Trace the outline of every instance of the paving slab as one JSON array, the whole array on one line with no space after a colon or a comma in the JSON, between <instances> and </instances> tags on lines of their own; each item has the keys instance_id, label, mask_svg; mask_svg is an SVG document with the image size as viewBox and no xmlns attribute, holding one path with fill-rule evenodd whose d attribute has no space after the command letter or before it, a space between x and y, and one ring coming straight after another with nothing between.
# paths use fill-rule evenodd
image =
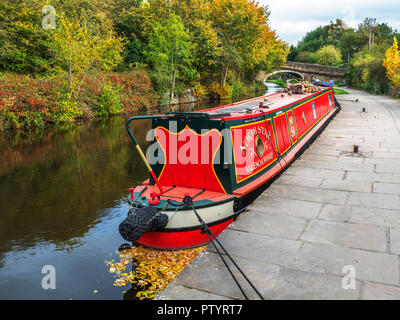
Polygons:
<instances>
[{"instance_id":1,"label":"paving slab","mask_svg":"<svg viewBox=\"0 0 400 320\"><path fill-rule=\"evenodd\" d=\"M317 188L299 187L298 186L286 185L273 184L270 188L266 190L264 194L271 196L286 197L284 198L299 200L304 200L312 202L324 203L339 204L345 204L348 193L341 191L325 190Z\"/></svg>"},{"instance_id":2,"label":"paving slab","mask_svg":"<svg viewBox=\"0 0 400 320\"><path fill-rule=\"evenodd\" d=\"M400 299L400 115L400 101L349 89L350 95L336 97L341 101L342 110L306 151L243 213L218 238L253 282L266 299ZM165 290L158 295L157 299L244 299L212 245L208 245L171 283ZM348 266L354 267L355 288L345 286ZM251 299L258 299L247 284L240 280ZM352 155L353 144L359 145L361 155ZM359 99L359 103L348 101L354 99ZM368 112L360 112L363 106Z\"/></svg>"},{"instance_id":3,"label":"paving slab","mask_svg":"<svg viewBox=\"0 0 400 320\"><path fill-rule=\"evenodd\" d=\"M377 283L371 283L369 282L364 284L362 291L362 299L369 300L400 300L400 288L391 286L384 285Z\"/></svg>"},{"instance_id":4,"label":"paving slab","mask_svg":"<svg viewBox=\"0 0 400 320\"><path fill-rule=\"evenodd\" d=\"M322 155L307 153L306 153L302 155L301 156L299 159L304 160L315 160L326 161L337 162L339 158L339 156L337 155Z\"/></svg>"},{"instance_id":5,"label":"paving slab","mask_svg":"<svg viewBox=\"0 0 400 320\"><path fill-rule=\"evenodd\" d=\"M291 175L307 177L307 178L311 177L316 178L316 177L321 178L342 179L346 171L342 170L338 170L324 169L318 168L296 167L289 167L285 173L285 174L289 174Z\"/></svg>"},{"instance_id":6,"label":"paving slab","mask_svg":"<svg viewBox=\"0 0 400 320\"><path fill-rule=\"evenodd\" d=\"M363 181L355 181L339 179L324 179L320 186L322 189L339 190L344 191L365 192L372 192L372 184L371 182Z\"/></svg>"},{"instance_id":7,"label":"paving slab","mask_svg":"<svg viewBox=\"0 0 400 320\"><path fill-rule=\"evenodd\" d=\"M393 159L400 159L400 152L374 152L373 154L374 158L378 158Z\"/></svg>"},{"instance_id":8,"label":"paving slab","mask_svg":"<svg viewBox=\"0 0 400 320\"><path fill-rule=\"evenodd\" d=\"M374 172L375 165L371 164L364 164L336 162L332 162L312 160L302 160L299 159L291 166L296 167L306 167L326 169L346 171L365 172Z\"/></svg>"},{"instance_id":9,"label":"paving slab","mask_svg":"<svg viewBox=\"0 0 400 320\"><path fill-rule=\"evenodd\" d=\"M277 214L284 214L301 218L306 219L312 219L317 218L324 204L307 201L291 199L283 198L281 197L262 195L262 200L254 202L250 207L254 210L263 210L263 212L269 212ZM244 215L239 217L240 220L247 215ZM298 176L292 176L290 178L295 178ZM282 177L278 180L280 181Z\"/></svg>"},{"instance_id":10,"label":"paving slab","mask_svg":"<svg viewBox=\"0 0 400 320\"><path fill-rule=\"evenodd\" d=\"M365 161L366 164L377 164L385 166L400 166L400 159L379 158L372 157L368 158L366 158Z\"/></svg>"},{"instance_id":11,"label":"paving slab","mask_svg":"<svg viewBox=\"0 0 400 320\"><path fill-rule=\"evenodd\" d=\"M345 204L352 206L356 206L366 208L394 209L395 210L400 209L400 200L398 195L393 195L378 193L366 193L352 192L349 196L348 200Z\"/></svg>"},{"instance_id":12,"label":"paving slab","mask_svg":"<svg viewBox=\"0 0 400 320\"><path fill-rule=\"evenodd\" d=\"M231 277L229 273L218 255L212 252L201 252L175 279L175 283L179 285L235 299L243 299L243 296ZM272 264L235 257L234 258L236 262L254 285L263 295L272 288L276 286L280 268ZM243 286L243 288L250 298L257 299L257 295L252 291L250 287L240 276L239 272L233 270L235 275Z\"/></svg>"},{"instance_id":13,"label":"paving slab","mask_svg":"<svg viewBox=\"0 0 400 320\"><path fill-rule=\"evenodd\" d=\"M256 260L282 266L287 266L291 264L299 251L302 244L301 242L262 235L246 232L241 232L230 228L222 233L218 239L220 241L230 254L253 261ZM206 248L211 252L217 253L213 245L211 245Z\"/></svg>"},{"instance_id":14,"label":"paving slab","mask_svg":"<svg viewBox=\"0 0 400 320\"><path fill-rule=\"evenodd\" d=\"M375 182L373 186L373 191L378 193L395 194L400 195L400 183L391 183Z\"/></svg>"},{"instance_id":15,"label":"paving slab","mask_svg":"<svg viewBox=\"0 0 400 320\"><path fill-rule=\"evenodd\" d=\"M364 224L342 223L315 220L311 220L301 237L302 240L309 242L315 243L336 245L347 248L355 248L376 251L387 252L386 228Z\"/></svg>"},{"instance_id":16,"label":"paving slab","mask_svg":"<svg viewBox=\"0 0 400 320\"><path fill-rule=\"evenodd\" d=\"M231 229L264 235L276 236L277 237L289 239L299 239L300 235L303 231L307 223L307 220L301 218L271 211L265 211L265 207L268 205L266 201L264 207L252 206L246 214L242 215L234 222L230 226Z\"/></svg>"},{"instance_id":17,"label":"paving slab","mask_svg":"<svg viewBox=\"0 0 400 320\"><path fill-rule=\"evenodd\" d=\"M324 220L338 222L346 222L364 224L368 224L377 226L388 227L400 227L400 210L379 209L373 208L366 208L347 206L328 205L324 206L319 215L320 220Z\"/></svg>"},{"instance_id":18,"label":"paving slab","mask_svg":"<svg viewBox=\"0 0 400 320\"><path fill-rule=\"evenodd\" d=\"M379 182L396 183L400 183L400 174L392 173L371 173L351 172L347 172L345 178L347 180L364 181Z\"/></svg>"},{"instance_id":19,"label":"paving slab","mask_svg":"<svg viewBox=\"0 0 400 320\"><path fill-rule=\"evenodd\" d=\"M389 232L390 234L390 252L394 254L400 255L400 228L390 228Z\"/></svg>"},{"instance_id":20,"label":"paving slab","mask_svg":"<svg viewBox=\"0 0 400 320\"><path fill-rule=\"evenodd\" d=\"M375 172L379 172L394 173L400 173L400 162L397 164L393 163L383 164L377 164L376 167Z\"/></svg>"},{"instance_id":21,"label":"paving slab","mask_svg":"<svg viewBox=\"0 0 400 320\"><path fill-rule=\"evenodd\" d=\"M277 184L281 184L292 185L307 187L315 187L315 188L320 186L323 180L323 178L317 177L309 177L305 178L302 176L297 176L286 174L285 174L280 177L280 179L276 181Z\"/></svg>"},{"instance_id":22,"label":"paving slab","mask_svg":"<svg viewBox=\"0 0 400 320\"><path fill-rule=\"evenodd\" d=\"M293 269L282 268L279 273L275 286L271 288L264 293L266 299L276 300L280 299L289 300L354 300L359 298L361 285L359 281L355 281L355 289L344 289L342 285L342 277L311 272L305 272Z\"/></svg>"},{"instance_id":23,"label":"paving slab","mask_svg":"<svg viewBox=\"0 0 400 320\"><path fill-rule=\"evenodd\" d=\"M398 256L392 254L345 248L339 246L322 244L306 243L300 250L291 267L302 271L324 273L342 276L345 274L345 267L350 266L354 267L356 279L374 281L388 284L399 285L399 272L400 268Z\"/></svg>"}]
</instances>

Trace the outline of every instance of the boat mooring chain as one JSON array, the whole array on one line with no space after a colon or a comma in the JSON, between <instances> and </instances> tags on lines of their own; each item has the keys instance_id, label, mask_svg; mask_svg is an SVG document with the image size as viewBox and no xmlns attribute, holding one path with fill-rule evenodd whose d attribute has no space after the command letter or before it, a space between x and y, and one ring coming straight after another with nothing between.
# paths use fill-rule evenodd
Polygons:
<instances>
[{"instance_id":1,"label":"boat mooring chain","mask_svg":"<svg viewBox=\"0 0 400 320\"><path fill-rule=\"evenodd\" d=\"M251 287L256 293L260 298L261 300L265 300L261 294L246 275L237 264L228 252L216 237L213 232L212 232L193 206L192 198L188 197L185 197L184 202L180 203L175 203L170 200L166 200L169 204L178 208L179 207L190 206L192 209L198 220L202 226L203 230L207 235L210 241L213 245L224 264L244 297L247 300L249 300L242 287L237 279L233 273L233 272L223 257L223 255L218 248L215 243L215 242L221 247L224 252ZM237 214L238 214L246 209L246 207L238 211Z\"/></svg>"}]
</instances>

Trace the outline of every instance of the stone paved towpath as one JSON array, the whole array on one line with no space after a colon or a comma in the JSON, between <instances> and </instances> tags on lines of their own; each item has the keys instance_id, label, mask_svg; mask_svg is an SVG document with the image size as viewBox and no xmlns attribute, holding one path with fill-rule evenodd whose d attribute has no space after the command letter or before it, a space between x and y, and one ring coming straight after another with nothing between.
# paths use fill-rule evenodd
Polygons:
<instances>
[{"instance_id":1,"label":"stone paved towpath","mask_svg":"<svg viewBox=\"0 0 400 320\"><path fill-rule=\"evenodd\" d=\"M349 89L352 94L338 96L342 110L304 154L280 177L232 224L218 237L266 299L400 299L400 101ZM200 254L158 295L157 299L239 299L243 298L211 244ZM345 266L355 267L355 288L344 289L342 283L348 283L344 277L348 272ZM349 156L354 144L359 144L362 157ZM257 298L242 281L250 297ZM366 113L360 112L366 107Z\"/></svg>"}]
</instances>

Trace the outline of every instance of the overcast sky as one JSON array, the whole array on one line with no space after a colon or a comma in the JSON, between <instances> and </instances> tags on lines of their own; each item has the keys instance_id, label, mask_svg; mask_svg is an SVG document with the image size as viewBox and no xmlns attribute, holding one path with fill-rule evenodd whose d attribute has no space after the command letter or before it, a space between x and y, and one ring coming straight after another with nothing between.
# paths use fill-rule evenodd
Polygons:
<instances>
[{"instance_id":1,"label":"overcast sky","mask_svg":"<svg viewBox=\"0 0 400 320\"><path fill-rule=\"evenodd\" d=\"M302 39L305 34L319 26L325 25L337 18L342 18L350 27L355 27L366 17L377 18L378 23L386 22L394 29L400 30L400 0L299 0L259 0L259 4L269 5L271 11L270 22L271 27L276 31L281 39L291 44L295 44Z\"/></svg>"}]
</instances>

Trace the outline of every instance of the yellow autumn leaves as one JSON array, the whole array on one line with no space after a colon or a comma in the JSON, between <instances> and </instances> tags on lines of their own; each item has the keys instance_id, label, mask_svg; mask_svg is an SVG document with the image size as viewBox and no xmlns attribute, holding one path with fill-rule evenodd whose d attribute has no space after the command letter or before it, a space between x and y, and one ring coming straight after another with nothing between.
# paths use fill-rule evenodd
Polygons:
<instances>
[{"instance_id":1,"label":"yellow autumn leaves","mask_svg":"<svg viewBox=\"0 0 400 320\"><path fill-rule=\"evenodd\" d=\"M155 297L157 293L166 287L170 281L188 265L198 253L202 251L205 247L185 250L173 251L160 251L137 246L119 253L119 262L109 261L104 262L109 268L109 272L116 276L114 283L115 286L124 286L130 283L139 290L135 296L139 299L151 299ZM134 264L134 271L124 272L130 262Z\"/></svg>"},{"instance_id":2,"label":"yellow autumn leaves","mask_svg":"<svg viewBox=\"0 0 400 320\"><path fill-rule=\"evenodd\" d=\"M394 41L393 46L389 49L387 50L386 55L386 59L384 59L383 64L383 65L386 69L387 77L393 84L396 90L400 88L400 54L398 46L398 42L396 37L394 37Z\"/></svg>"}]
</instances>

